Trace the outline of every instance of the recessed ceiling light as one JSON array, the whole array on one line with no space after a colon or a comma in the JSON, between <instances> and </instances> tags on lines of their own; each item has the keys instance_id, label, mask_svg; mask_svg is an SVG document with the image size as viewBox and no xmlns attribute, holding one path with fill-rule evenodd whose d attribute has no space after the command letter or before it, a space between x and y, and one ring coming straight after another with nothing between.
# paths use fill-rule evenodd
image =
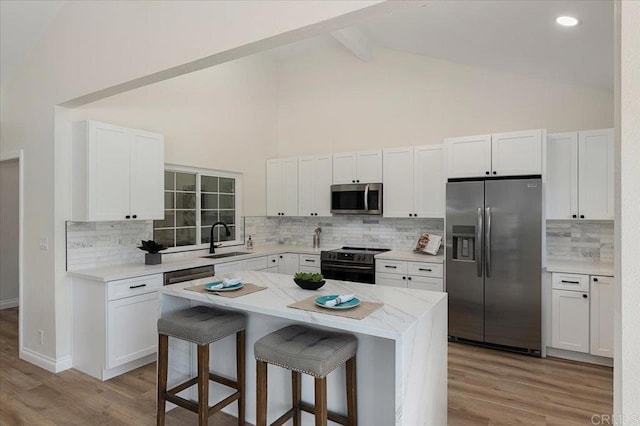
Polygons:
<instances>
[{"instance_id":1,"label":"recessed ceiling light","mask_svg":"<svg viewBox=\"0 0 640 426\"><path fill-rule=\"evenodd\" d=\"M563 26L571 27L575 26L580 22L575 17L567 16L561 16L556 19L557 23Z\"/></svg>"}]
</instances>

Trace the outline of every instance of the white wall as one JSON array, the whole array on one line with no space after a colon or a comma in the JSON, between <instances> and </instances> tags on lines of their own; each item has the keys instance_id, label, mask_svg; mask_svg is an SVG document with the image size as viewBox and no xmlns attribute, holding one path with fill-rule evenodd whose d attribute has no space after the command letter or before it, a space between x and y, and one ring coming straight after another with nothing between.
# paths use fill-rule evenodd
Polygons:
<instances>
[{"instance_id":1,"label":"white wall","mask_svg":"<svg viewBox=\"0 0 640 426\"><path fill-rule=\"evenodd\" d=\"M244 173L244 215L265 215L265 159L274 156L276 152L277 110L277 71L274 59L265 55L255 55L134 90L86 105L73 112L74 119L91 119L161 133L165 136L165 163L176 164Z\"/></svg>"},{"instance_id":2,"label":"white wall","mask_svg":"<svg viewBox=\"0 0 640 426\"><path fill-rule=\"evenodd\" d=\"M64 270L64 221L69 218L68 115L55 106L80 97L98 99L106 93L114 94L211 65L352 24L356 19L393 9L395 5L384 1L352 1L264 2L260 1L178 2L68 2L49 27L43 39L30 54L29 59L10 81L0 89L0 153L24 149L24 260L21 357L50 370L58 370L70 365L71 334L69 301L70 295L69 281ZM48 237L50 250L40 250L37 245L40 237ZM44 343L39 343L38 330L44 333Z\"/></svg>"},{"instance_id":3,"label":"white wall","mask_svg":"<svg viewBox=\"0 0 640 426\"><path fill-rule=\"evenodd\" d=\"M19 290L19 259L18 255L19 233L19 159L0 161L0 309L18 305Z\"/></svg>"},{"instance_id":4,"label":"white wall","mask_svg":"<svg viewBox=\"0 0 640 426\"><path fill-rule=\"evenodd\" d=\"M458 64L442 60L379 48L374 50L372 62L361 61L342 48L328 47L305 56L287 58L280 67L279 98L278 152L281 156L436 143L441 143L443 138L515 130L546 128L551 132L613 127L613 93Z\"/></svg>"},{"instance_id":5,"label":"white wall","mask_svg":"<svg viewBox=\"0 0 640 426\"><path fill-rule=\"evenodd\" d=\"M616 281L619 285L616 296L614 357L614 410L616 424L640 424L640 418L640 324L640 264L638 260L640 256L640 192L638 188L640 181L640 78L640 2L621 1L616 3L617 14L616 75L617 108L616 115L616 224L615 232L617 252L615 259L615 271Z\"/></svg>"}]
</instances>

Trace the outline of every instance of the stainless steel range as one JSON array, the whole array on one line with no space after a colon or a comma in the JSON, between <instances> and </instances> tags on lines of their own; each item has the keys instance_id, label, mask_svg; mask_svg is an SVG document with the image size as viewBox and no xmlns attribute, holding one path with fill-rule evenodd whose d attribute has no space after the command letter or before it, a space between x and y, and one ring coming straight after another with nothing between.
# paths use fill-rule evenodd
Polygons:
<instances>
[{"instance_id":1,"label":"stainless steel range","mask_svg":"<svg viewBox=\"0 0 640 426\"><path fill-rule=\"evenodd\" d=\"M384 252L389 251L389 249L348 247L342 247L344 248L321 252L321 271L324 277L330 279L360 282L364 283L375 284L375 255Z\"/></svg>"}]
</instances>

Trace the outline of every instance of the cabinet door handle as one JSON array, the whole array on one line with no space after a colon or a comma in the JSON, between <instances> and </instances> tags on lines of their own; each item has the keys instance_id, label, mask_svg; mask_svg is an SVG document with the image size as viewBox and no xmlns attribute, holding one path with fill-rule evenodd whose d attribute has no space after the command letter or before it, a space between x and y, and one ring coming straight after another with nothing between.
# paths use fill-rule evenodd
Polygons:
<instances>
[{"instance_id":1,"label":"cabinet door handle","mask_svg":"<svg viewBox=\"0 0 640 426\"><path fill-rule=\"evenodd\" d=\"M588 295L587 294L583 294L583 298L586 299L588 298Z\"/></svg>"},{"instance_id":2,"label":"cabinet door handle","mask_svg":"<svg viewBox=\"0 0 640 426\"><path fill-rule=\"evenodd\" d=\"M404 280L406 280L406 277L404 276L401 278Z\"/></svg>"},{"instance_id":3,"label":"cabinet door handle","mask_svg":"<svg viewBox=\"0 0 640 426\"><path fill-rule=\"evenodd\" d=\"M135 285L128 287L131 289L135 289L139 288L146 287L147 284L138 284L140 285Z\"/></svg>"},{"instance_id":4,"label":"cabinet door handle","mask_svg":"<svg viewBox=\"0 0 640 426\"><path fill-rule=\"evenodd\" d=\"M593 280L594 282L598 282L598 278L594 277Z\"/></svg>"},{"instance_id":5,"label":"cabinet door handle","mask_svg":"<svg viewBox=\"0 0 640 426\"><path fill-rule=\"evenodd\" d=\"M432 272L432 269L420 268L417 270L422 271Z\"/></svg>"},{"instance_id":6,"label":"cabinet door handle","mask_svg":"<svg viewBox=\"0 0 640 426\"><path fill-rule=\"evenodd\" d=\"M412 280L412 277L408 277L408 280Z\"/></svg>"},{"instance_id":7,"label":"cabinet door handle","mask_svg":"<svg viewBox=\"0 0 640 426\"><path fill-rule=\"evenodd\" d=\"M580 215L580 218L583 219L586 217L584 215Z\"/></svg>"},{"instance_id":8,"label":"cabinet door handle","mask_svg":"<svg viewBox=\"0 0 640 426\"><path fill-rule=\"evenodd\" d=\"M581 284L579 283L581 282L577 281L561 280L562 283L573 284Z\"/></svg>"},{"instance_id":9,"label":"cabinet door handle","mask_svg":"<svg viewBox=\"0 0 640 426\"><path fill-rule=\"evenodd\" d=\"M575 214L571 216L573 217L571 218L577 218L577 215Z\"/></svg>"},{"instance_id":10,"label":"cabinet door handle","mask_svg":"<svg viewBox=\"0 0 640 426\"><path fill-rule=\"evenodd\" d=\"M276 259L272 259L272 262L275 263L276 261Z\"/></svg>"},{"instance_id":11,"label":"cabinet door handle","mask_svg":"<svg viewBox=\"0 0 640 426\"><path fill-rule=\"evenodd\" d=\"M315 263L315 260L311 259L305 259L305 262L310 262Z\"/></svg>"},{"instance_id":12,"label":"cabinet door handle","mask_svg":"<svg viewBox=\"0 0 640 426\"><path fill-rule=\"evenodd\" d=\"M130 219L130 215L126 215L125 217L126 219Z\"/></svg>"},{"instance_id":13,"label":"cabinet door handle","mask_svg":"<svg viewBox=\"0 0 640 426\"><path fill-rule=\"evenodd\" d=\"M397 269L397 266L389 265L385 265L385 268Z\"/></svg>"},{"instance_id":14,"label":"cabinet door handle","mask_svg":"<svg viewBox=\"0 0 640 426\"><path fill-rule=\"evenodd\" d=\"M137 215L133 215L132 218L135 219L137 218Z\"/></svg>"}]
</instances>

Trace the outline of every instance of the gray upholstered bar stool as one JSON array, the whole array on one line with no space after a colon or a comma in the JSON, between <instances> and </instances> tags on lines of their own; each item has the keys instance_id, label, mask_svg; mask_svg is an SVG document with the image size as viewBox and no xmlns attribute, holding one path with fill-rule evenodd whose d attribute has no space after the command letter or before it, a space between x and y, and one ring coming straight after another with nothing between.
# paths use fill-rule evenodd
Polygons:
<instances>
[{"instance_id":1,"label":"gray upholstered bar stool","mask_svg":"<svg viewBox=\"0 0 640 426\"><path fill-rule=\"evenodd\" d=\"M292 370L292 408L271 424L280 426L292 417L294 426L301 426L301 410L315 414L315 424L325 426L328 419L343 425L357 426L356 360L357 338L351 334L331 332L298 325L291 325L264 336L255 343L254 352L257 363L257 426L267 426L267 365L271 364ZM326 376L346 361L346 370L347 416L327 411L327 399ZM315 406L301 401L301 372L315 377Z\"/></svg>"},{"instance_id":2,"label":"gray upholstered bar stool","mask_svg":"<svg viewBox=\"0 0 640 426\"><path fill-rule=\"evenodd\" d=\"M245 340L246 318L243 314L200 306L171 313L160 318L157 324L159 336L158 361L157 425L164 425L166 400L198 414L199 425L207 425L208 417L233 402L238 401L238 424L244 426L245 422ZM198 376L167 391L168 356L168 336L196 343L197 347ZM209 344L236 333L236 381L211 373L209 369ZM233 394L211 407L208 406L209 388L209 379L216 382L237 390ZM188 400L176 394L197 383L198 387L198 403Z\"/></svg>"}]
</instances>

